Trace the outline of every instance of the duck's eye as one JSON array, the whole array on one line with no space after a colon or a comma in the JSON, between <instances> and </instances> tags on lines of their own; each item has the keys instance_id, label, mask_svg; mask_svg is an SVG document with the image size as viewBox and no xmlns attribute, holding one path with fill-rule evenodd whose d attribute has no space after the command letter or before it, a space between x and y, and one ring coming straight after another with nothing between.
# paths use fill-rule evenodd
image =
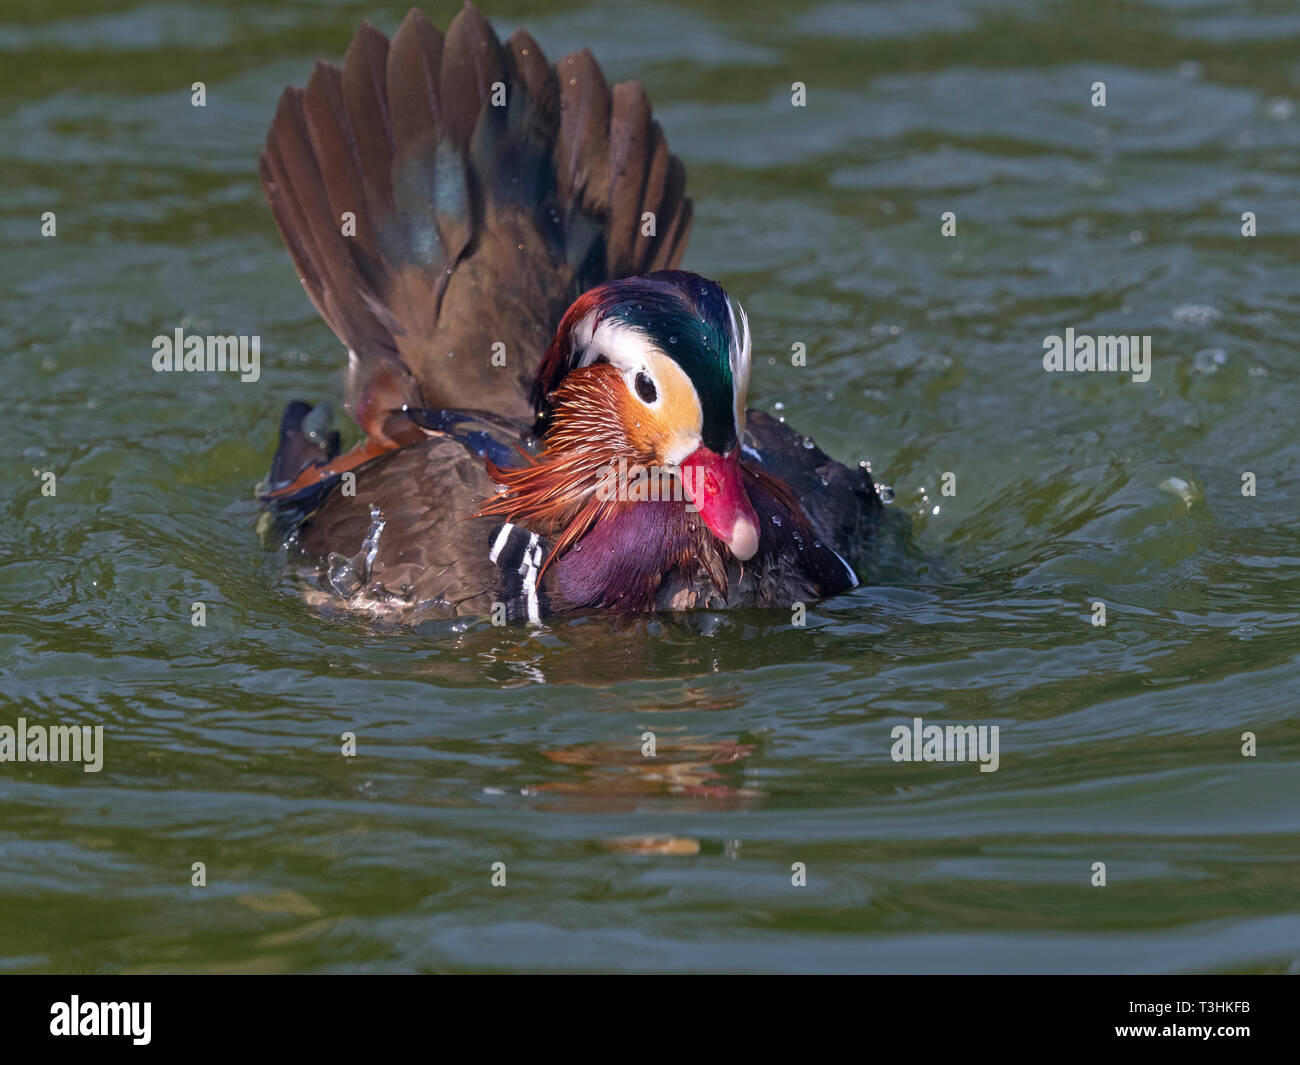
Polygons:
<instances>
[{"instance_id":1,"label":"duck's eye","mask_svg":"<svg viewBox=\"0 0 1300 1065\"><path fill-rule=\"evenodd\" d=\"M635 385L638 396L647 404L653 404L657 399L657 391L654 382L646 372L640 371L635 378Z\"/></svg>"}]
</instances>

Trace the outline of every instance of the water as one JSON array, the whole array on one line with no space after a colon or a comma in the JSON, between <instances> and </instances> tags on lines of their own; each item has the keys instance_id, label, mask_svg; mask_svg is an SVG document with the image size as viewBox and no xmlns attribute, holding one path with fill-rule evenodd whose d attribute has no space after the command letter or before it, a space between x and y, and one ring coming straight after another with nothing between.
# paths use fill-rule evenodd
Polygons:
<instances>
[{"instance_id":1,"label":"water","mask_svg":"<svg viewBox=\"0 0 1300 1065\"><path fill-rule=\"evenodd\" d=\"M405 4L289 3L4 0L0 29L0 318L4 524L0 546L0 723L102 724L105 768L0 763L0 968L7 971L608 970L1297 971L1300 967L1300 723L1297 377L1294 338L1300 328L1300 10L1282 3L779 2L490 5L499 32L527 24L552 58L587 44L613 79L640 78L688 171L698 214L686 265L723 282L748 308L757 347L752 396L846 462L866 461L916 527L917 563L810 611L802 629L779 611L624 624L591 619L532 632L466 624L393 634L305 610L256 534L252 488L265 471L285 402L337 398L343 352L302 295L257 189L255 158L283 83L303 83L318 55L338 59L362 16L391 33ZM175 330L262 336L261 380L151 372L152 338ZM891 761L891 729L913 720L1000 726L1000 769ZM1044 337L1075 332L1152 336L1152 378L1042 372ZM190 107L193 81L206 82L208 107ZM57 237L39 236L42 212L56 212ZM790 106L792 82L807 84L807 108ZM1242 237L1242 212L1256 212L1258 236ZM643 733L654 732L659 758L642 759ZM430 7L443 26L456 4Z\"/></svg>"}]
</instances>

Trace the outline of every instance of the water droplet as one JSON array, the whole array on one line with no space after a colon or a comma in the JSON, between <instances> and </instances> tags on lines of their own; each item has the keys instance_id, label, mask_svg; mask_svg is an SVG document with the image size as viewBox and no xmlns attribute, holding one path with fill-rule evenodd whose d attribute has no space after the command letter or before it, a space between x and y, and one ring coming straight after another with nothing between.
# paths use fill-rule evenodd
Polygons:
<instances>
[{"instance_id":1,"label":"water droplet","mask_svg":"<svg viewBox=\"0 0 1300 1065\"><path fill-rule=\"evenodd\" d=\"M349 559L337 552L332 552L327 560L328 568L328 580L338 595L349 598L361 588L363 579Z\"/></svg>"},{"instance_id":2,"label":"water droplet","mask_svg":"<svg viewBox=\"0 0 1300 1065\"><path fill-rule=\"evenodd\" d=\"M782 523L778 515L771 515L771 521L773 525L780 527Z\"/></svg>"},{"instance_id":3,"label":"water droplet","mask_svg":"<svg viewBox=\"0 0 1300 1065\"><path fill-rule=\"evenodd\" d=\"M1212 374L1217 372L1219 368L1225 364L1227 359L1227 354L1224 349L1216 348L1210 348L1196 352L1193 358L1193 371L1200 374Z\"/></svg>"},{"instance_id":4,"label":"water droplet","mask_svg":"<svg viewBox=\"0 0 1300 1065\"><path fill-rule=\"evenodd\" d=\"M1160 490L1167 492L1181 499L1188 508L1192 506L1203 496L1199 487L1181 477L1174 476L1166 479L1159 486Z\"/></svg>"},{"instance_id":5,"label":"water droplet","mask_svg":"<svg viewBox=\"0 0 1300 1065\"><path fill-rule=\"evenodd\" d=\"M1170 313L1175 321L1198 326L1204 326L1212 324L1222 318L1222 312L1213 306L1198 304L1182 304L1171 309Z\"/></svg>"},{"instance_id":6,"label":"water droplet","mask_svg":"<svg viewBox=\"0 0 1300 1065\"><path fill-rule=\"evenodd\" d=\"M882 502L888 504L893 502L895 497L894 490L891 486L881 484L877 486L877 493Z\"/></svg>"}]
</instances>

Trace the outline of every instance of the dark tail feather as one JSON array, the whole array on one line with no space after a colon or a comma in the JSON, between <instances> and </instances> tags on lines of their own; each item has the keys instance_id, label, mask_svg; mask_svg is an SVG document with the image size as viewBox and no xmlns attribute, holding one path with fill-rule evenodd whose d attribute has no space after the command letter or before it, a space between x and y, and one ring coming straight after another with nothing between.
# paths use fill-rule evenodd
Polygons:
<instances>
[{"instance_id":1,"label":"dark tail feather","mask_svg":"<svg viewBox=\"0 0 1300 1065\"><path fill-rule=\"evenodd\" d=\"M608 85L590 52L573 53L552 69L531 36L520 30L503 45L477 10L468 2L443 35L416 9L409 12L391 43L368 23L361 26L340 69L319 62L305 90L286 89L269 132L260 167L262 186L299 276L316 308L350 350L347 407L369 436L390 447L382 432L391 413L404 407L477 407L517 418L532 416L528 393L537 366L568 304L582 291L606 279L677 265L683 252L692 216L683 167L671 154L642 89L634 84Z\"/></svg>"},{"instance_id":2,"label":"dark tail feather","mask_svg":"<svg viewBox=\"0 0 1300 1065\"><path fill-rule=\"evenodd\" d=\"M328 405L312 406L302 401L295 401L287 406L281 418L279 444L273 459L268 477L268 487L272 490L292 482L302 471L310 466L325 465L339 453L339 434L332 426L331 414Z\"/></svg>"},{"instance_id":3,"label":"dark tail feather","mask_svg":"<svg viewBox=\"0 0 1300 1065\"><path fill-rule=\"evenodd\" d=\"M281 418L279 441L266 481L257 489L262 505L284 529L290 528L317 507L338 480L336 476L313 481L302 475L325 467L338 456L340 448L339 434L332 426L332 413L327 403L314 407L302 401L295 401L287 406ZM286 492L301 476L305 487Z\"/></svg>"}]
</instances>

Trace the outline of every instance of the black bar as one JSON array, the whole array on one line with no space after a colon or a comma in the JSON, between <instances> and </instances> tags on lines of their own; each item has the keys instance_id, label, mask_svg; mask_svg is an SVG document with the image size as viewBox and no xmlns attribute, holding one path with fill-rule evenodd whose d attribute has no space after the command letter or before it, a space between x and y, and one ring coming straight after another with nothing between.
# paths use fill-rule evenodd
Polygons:
<instances>
[{"instance_id":1,"label":"black bar","mask_svg":"<svg viewBox=\"0 0 1300 1065\"><path fill-rule=\"evenodd\" d=\"M698 1031L715 1048L787 1032L817 1058L831 1052L824 1042L848 1040L861 1051L892 1046L929 1055L934 1049L1071 1051L1115 1048L1145 1053L1206 1047L1216 1054L1269 1051L1293 1054L1296 983L1260 976L1043 977L851 977L835 990L803 981L731 981L728 988L676 997L667 989L632 988L612 981L567 977L554 998L542 987L492 987L491 981L391 976L59 976L8 977L0 985L5 1057L16 1062L15 1052L75 1049L78 1053L116 1052L237 1051L281 1046L337 1055L352 1047L386 1056L383 1045L453 1049L453 1037L467 1037L489 1055L500 1048L503 1036L530 1043L532 1053L566 1052L600 1034L635 1035L628 1048L671 1035L675 1044ZM135 1030L144 1029L144 1003L149 1003L147 1045L129 1035L52 1035L70 1014L75 995L82 1026L128 1016L97 1004L137 1003ZM1211 1036L1178 1034L1188 1028L1210 1028Z\"/></svg>"}]
</instances>

